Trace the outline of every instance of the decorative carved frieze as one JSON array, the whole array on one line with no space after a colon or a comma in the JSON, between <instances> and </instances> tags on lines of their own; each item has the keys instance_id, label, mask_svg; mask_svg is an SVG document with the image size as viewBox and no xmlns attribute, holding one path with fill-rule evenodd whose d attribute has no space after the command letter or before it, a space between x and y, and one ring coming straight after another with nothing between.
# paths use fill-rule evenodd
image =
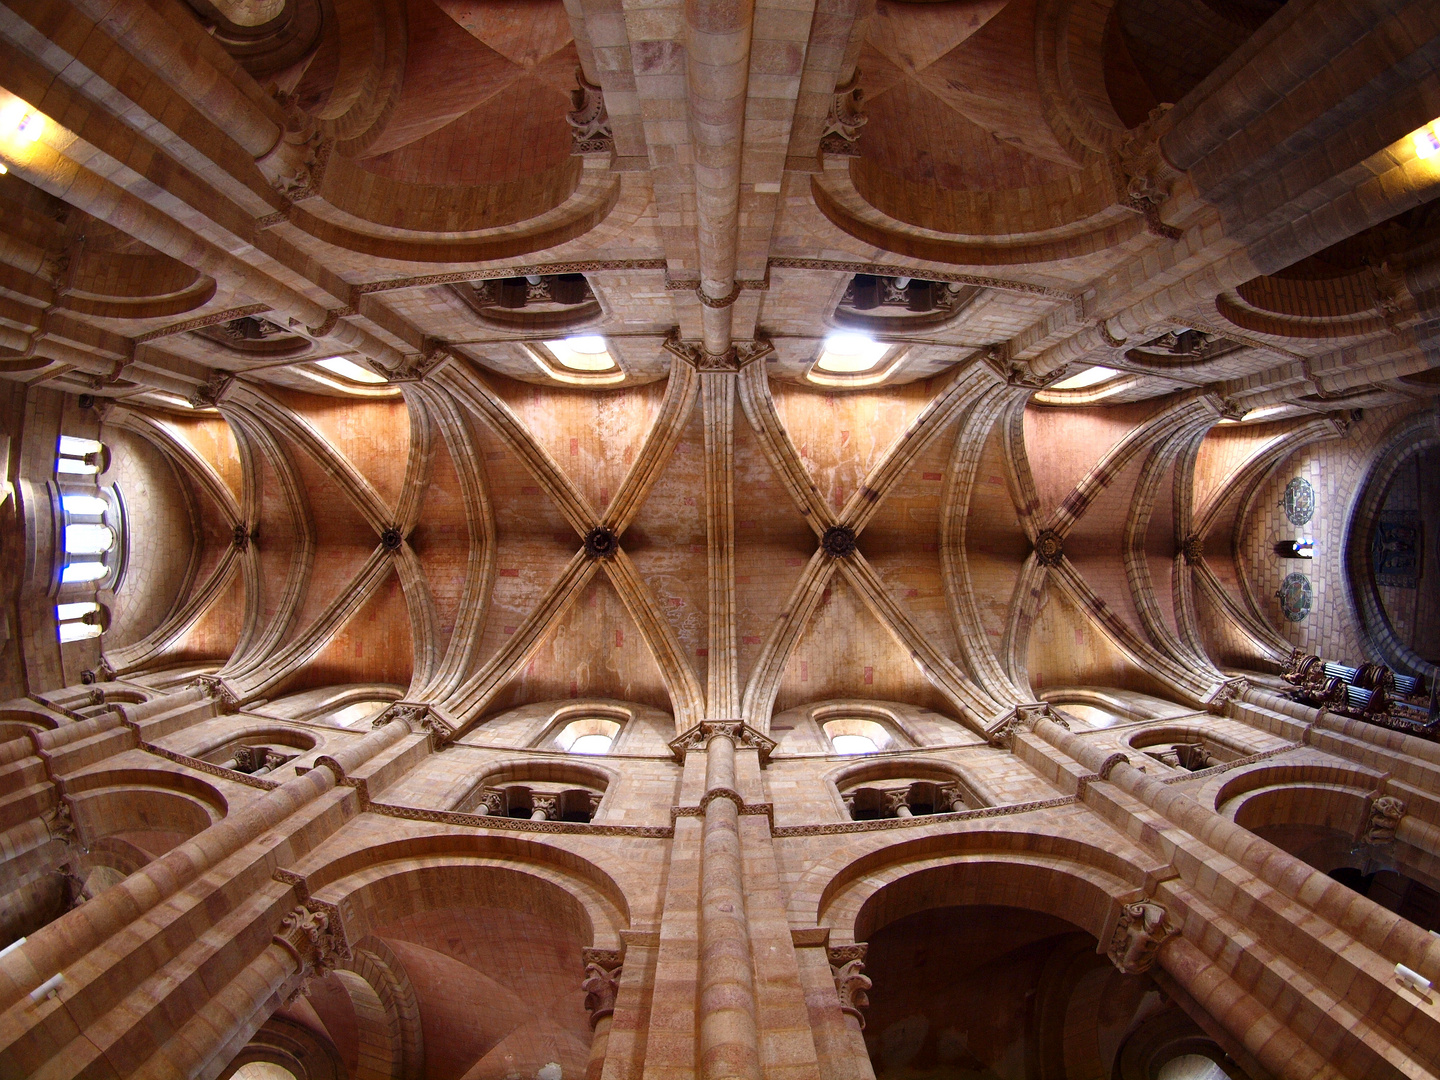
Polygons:
<instances>
[{"instance_id":1,"label":"decorative carved frieze","mask_svg":"<svg viewBox=\"0 0 1440 1080\"><path fill-rule=\"evenodd\" d=\"M777 743L740 720L710 720L701 722L671 741L669 745L677 760L683 762L686 752L705 748L711 739L717 736L724 736L733 740L737 745L758 749L762 766L767 762Z\"/></svg>"},{"instance_id":2,"label":"decorative carved frieze","mask_svg":"<svg viewBox=\"0 0 1440 1080\"><path fill-rule=\"evenodd\" d=\"M859 156L858 141L860 128L868 122L868 118L863 112L864 94L859 84L861 74L858 68L851 80L843 86L836 86L822 133L820 144L821 153L845 156Z\"/></svg>"},{"instance_id":3,"label":"decorative carved frieze","mask_svg":"<svg viewBox=\"0 0 1440 1080\"><path fill-rule=\"evenodd\" d=\"M842 1012L854 1018L862 1030L865 1026L865 1020L862 1010L868 1007L868 991L872 986L872 980L864 974L868 943L857 943L852 945L828 947L827 954Z\"/></svg>"},{"instance_id":4,"label":"decorative carved frieze","mask_svg":"<svg viewBox=\"0 0 1440 1080\"><path fill-rule=\"evenodd\" d=\"M577 87L570 91L572 109L566 116L572 130L572 156L613 152L614 145L612 129L604 101L602 88L589 82L585 77L582 68L576 67Z\"/></svg>"},{"instance_id":5,"label":"decorative carved frieze","mask_svg":"<svg viewBox=\"0 0 1440 1080\"><path fill-rule=\"evenodd\" d=\"M1109 958L1121 972L1128 974L1141 974L1153 967L1160 948L1180 932L1168 923L1168 914L1162 906L1151 901L1140 901L1124 905L1108 950Z\"/></svg>"},{"instance_id":6,"label":"decorative carved frieze","mask_svg":"<svg viewBox=\"0 0 1440 1080\"><path fill-rule=\"evenodd\" d=\"M584 979L580 987L585 993L584 1006L589 1013L591 1029L595 1028L602 1019L612 1016L623 968L623 957L618 951L586 948L582 952L582 959L585 964Z\"/></svg>"},{"instance_id":7,"label":"decorative carved frieze","mask_svg":"<svg viewBox=\"0 0 1440 1080\"><path fill-rule=\"evenodd\" d=\"M1407 803L1393 796L1381 796L1372 801L1363 840L1367 843L1377 845L1393 843L1398 825L1407 812Z\"/></svg>"}]
</instances>

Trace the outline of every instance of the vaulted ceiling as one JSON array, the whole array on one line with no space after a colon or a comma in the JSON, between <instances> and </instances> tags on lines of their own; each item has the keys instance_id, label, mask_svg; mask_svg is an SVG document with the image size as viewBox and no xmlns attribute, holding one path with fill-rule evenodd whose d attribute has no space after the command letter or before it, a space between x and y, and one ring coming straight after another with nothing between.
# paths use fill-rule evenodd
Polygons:
<instances>
[{"instance_id":1,"label":"vaulted ceiling","mask_svg":"<svg viewBox=\"0 0 1440 1080\"><path fill-rule=\"evenodd\" d=\"M290 0L271 22L245 27L223 3L6 0L0 11L0 160L0 375L94 400L84 422L131 454L162 453L190 513L131 522L165 603L117 613L103 655L121 673L214 671L246 702L350 683L433 704L450 738L515 704L575 696L627 699L669 710L682 730L706 715L751 718L829 697L905 700L956 716L977 730L1051 687L1104 684L1208 702L1237 668L1269 668L1289 650L1235 552L1259 483L1302 445L1345 433L1354 409L1415 410L1432 398L1436 172L1415 143L1438 89L1434 40L1400 31L1423 5L1373 2L1333 44L1347 59L1340 83L1315 66L1337 1L1053 0L622 6L599 0ZM814 364L829 335L871 332L888 348L873 378L828 378ZM578 333L603 336L617 365L609 377L568 369L542 343ZM878 277L885 303L856 299ZM1113 375L1067 386L1098 364Z\"/></svg>"}]
</instances>

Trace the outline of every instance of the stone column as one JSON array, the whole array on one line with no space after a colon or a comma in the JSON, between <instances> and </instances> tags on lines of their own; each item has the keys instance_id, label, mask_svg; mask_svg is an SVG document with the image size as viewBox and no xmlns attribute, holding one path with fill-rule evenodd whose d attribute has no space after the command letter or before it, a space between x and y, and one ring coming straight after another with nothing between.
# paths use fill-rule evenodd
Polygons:
<instances>
[{"instance_id":1,"label":"stone column","mask_svg":"<svg viewBox=\"0 0 1440 1080\"><path fill-rule=\"evenodd\" d=\"M281 992L299 977L294 993L302 992L311 974L323 974L342 958L343 940L325 911L297 905L284 917L270 944L202 1007L135 1073L158 1080L181 1080L205 1074L208 1063L225 1061L240 1050L281 1002Z\"/></svg>"},{"instance_id":2,"label":"stone column","mask_svg":"<svg viewBox=\"0 0 1440 1080\"><path fill-rule=\"evenodd\" d=\"M738 821L742 799L735 787L735 741L731 728L717 724L706 744L707 753L700 886L700 1028L699 1035L700 1077L704 1080L763 1080L758 1049L755 990L751 962L751 949L743 893L743 877Z\"/></svg>"},{"instance_id":3,"label":"stone column","mask_svg":"<svg viewBox=\"0 0 1440 1080\"><path fill-rule=\"evenodd\" d=\"M869 986L869 979L862 974L865 944L828 947L828 931L794 930L795 954L806 1001L818 1063L824 1080L876 1080L863 1035L864 1023L860 1001Z\"/></svg>"}]
</instances>

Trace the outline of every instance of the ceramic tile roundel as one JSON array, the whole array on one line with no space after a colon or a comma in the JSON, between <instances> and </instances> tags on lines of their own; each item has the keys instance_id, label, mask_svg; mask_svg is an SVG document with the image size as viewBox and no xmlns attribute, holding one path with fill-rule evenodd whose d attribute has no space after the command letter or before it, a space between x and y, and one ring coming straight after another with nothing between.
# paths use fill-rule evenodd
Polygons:
<instances>
[{"instance_id":1,"label":"ceramic tile roundel","mask_svg":"<svg viewBox=\"0 0 1440 1080\"><path fill-rule=\"evenodd\" d=\"M1312 519L1316 506L1316 497L1314 488L1307 480L1298 477L1289 481L1284 490L1282 502L1287 519L1294 525L1304 525Z\"/></svg>"},{"instance_id":2,"label":"ceramic tile roundel","mask_svg":"<svg viewBox=\"0 0 1440 1080\"><path fill-rule=\"evenodd\" d=\"M1276 596L1280 603L1282 612L1288 621L1297 622L1304 620L1311 610L1313 598L1313 592L1310 580L1306 575L1297 572L1288 574L1282 582Z\"/></svg>"}]
</instances>

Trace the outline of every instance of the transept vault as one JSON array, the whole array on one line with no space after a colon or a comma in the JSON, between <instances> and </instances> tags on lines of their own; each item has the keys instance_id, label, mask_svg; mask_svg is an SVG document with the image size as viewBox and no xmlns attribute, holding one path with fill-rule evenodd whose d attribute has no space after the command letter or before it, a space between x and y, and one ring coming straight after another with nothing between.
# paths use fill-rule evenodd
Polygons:
<instances>
[{"instance_id":1,"label":"transept vault","mask_svg":"<svg viewBox=\"0 0 1440 1080\"><path fill-rule=\"evenodd\" d=\"M1440 6L1423 0L0 0L0 1077L190 1080L1289 1080L1440 1075L1440 331Z\"/></svg>"}]
</instances>

